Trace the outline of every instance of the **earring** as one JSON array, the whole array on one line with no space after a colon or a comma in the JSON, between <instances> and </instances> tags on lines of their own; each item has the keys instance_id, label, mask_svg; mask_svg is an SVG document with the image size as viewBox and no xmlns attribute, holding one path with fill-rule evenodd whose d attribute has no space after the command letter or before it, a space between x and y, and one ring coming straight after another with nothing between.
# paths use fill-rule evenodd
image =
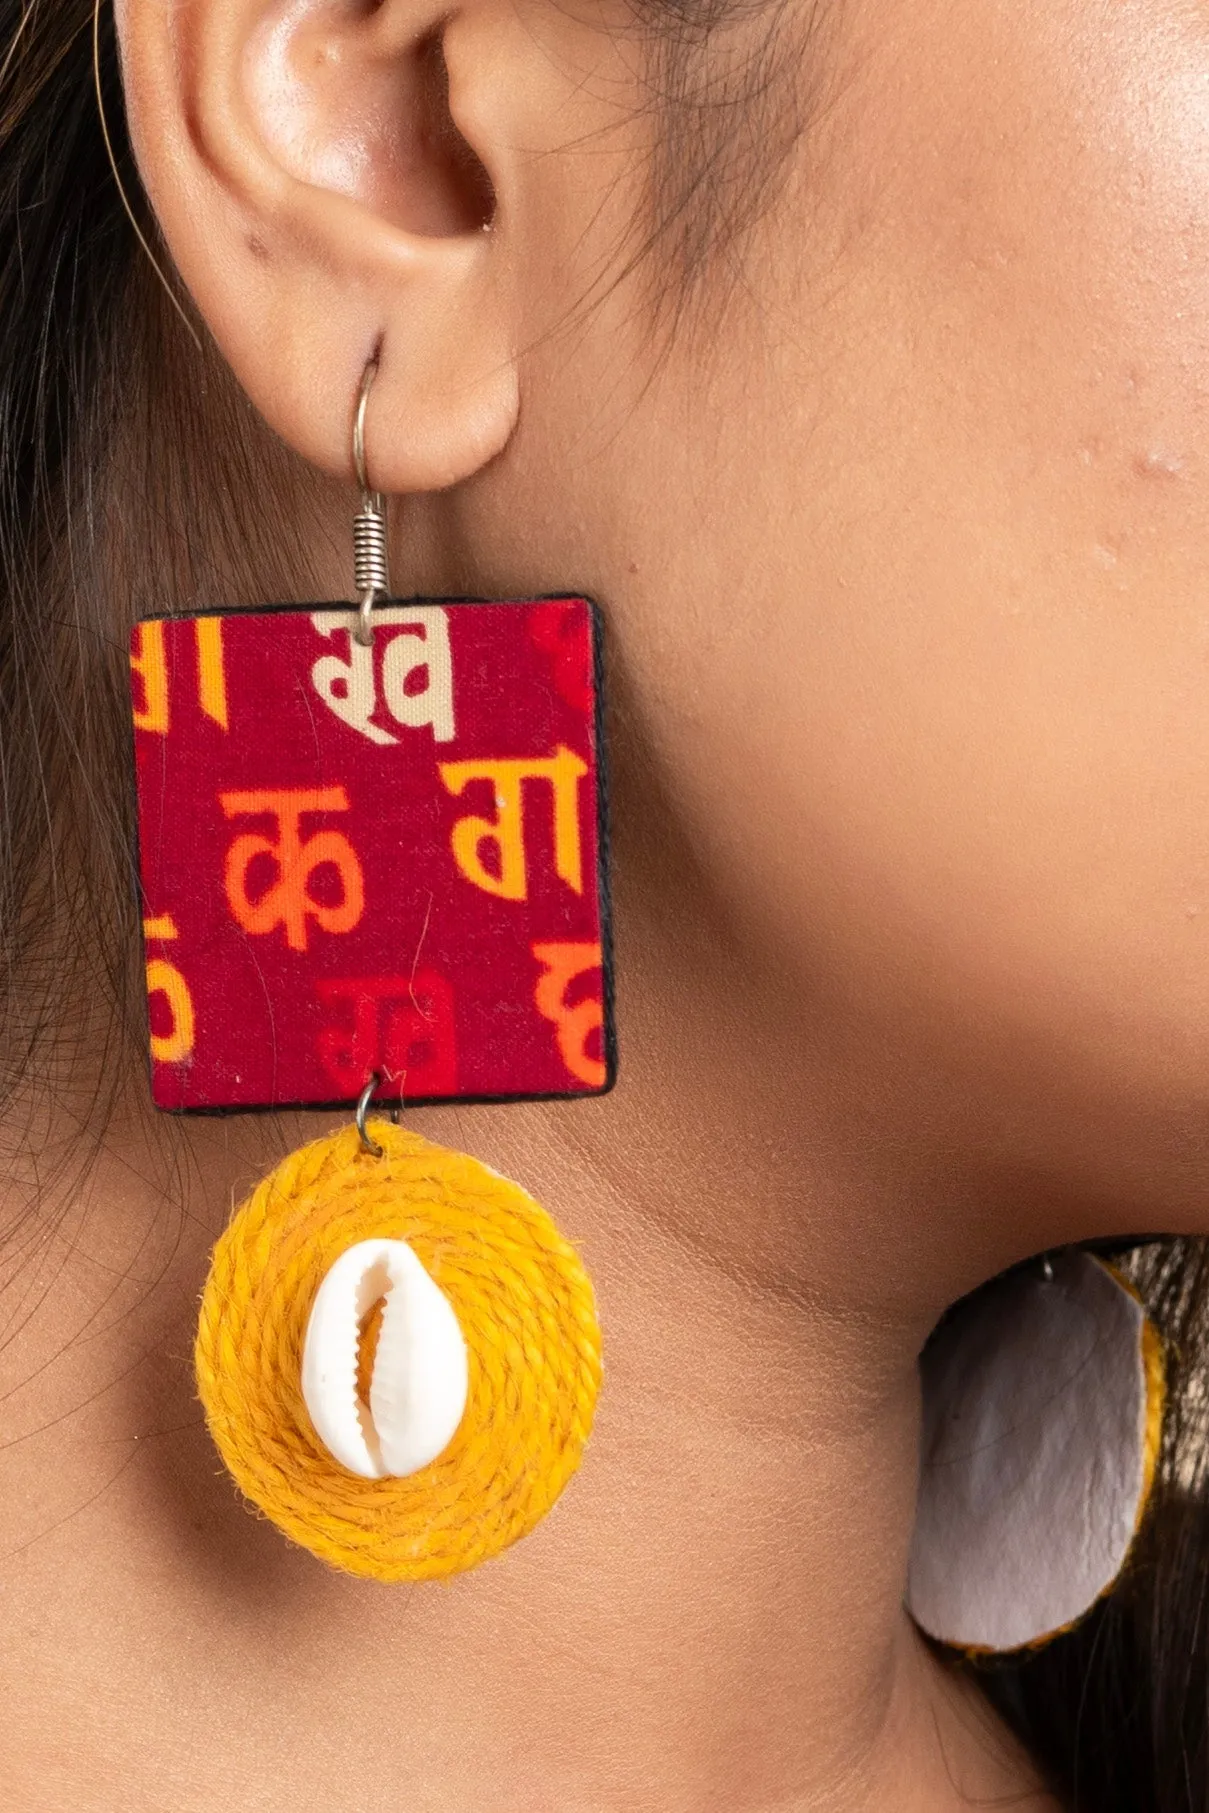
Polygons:
<instances>
[{"instance_id":1,"label":"earring","mask_svg":"<svg viewBox=\"0 0 1209 1813\"><path fill-rule=\"evenodd\" d=\"M353 454L363 502L354 526L357 602L143 618L132 631L131 664L152 1101L174 1114L327 1107L354 1113L342 1129L291 1154L253 1190L216 1245L195 1344L199 1392L216 1445L241 1491L294 1540L337 1567L383 1580L426 1579L467 1569L525 1535L557 1500L584 1452L600 1380L600 1338L591 1284L575 1250L525 1191L480 1163L370 1114L374 1105L567 1098L606 1092L616 1071L609 940L598 610L580 595L513 601L389 599L384 502L365 471L365 414L378 362L366 367L353 416Z\"/></svg>"},{"instance_id":2,"label":"earring","mask_svg":"<svg viewBox=\"0 0 1209 1813\"><path fill-rule=\"evenodd\" d=\"M924 1351L922 1464L906 1603L920 1628L943 1643L974 1653L998 1653L1040 1645L1078 1622L1113 1585L1125 1568L1153 1489L1161 1443L1165 1387L1162 1344L1137 1295L1120 1273L1090 1254L1075 1248L999 1277L951 1310Z\"/></svg>"}]
</instances>

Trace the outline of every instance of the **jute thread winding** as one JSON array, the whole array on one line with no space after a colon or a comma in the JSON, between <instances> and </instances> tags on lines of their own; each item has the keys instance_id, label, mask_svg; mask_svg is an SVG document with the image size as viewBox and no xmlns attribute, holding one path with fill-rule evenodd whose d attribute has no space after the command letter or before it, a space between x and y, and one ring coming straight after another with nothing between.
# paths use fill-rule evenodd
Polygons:
<instances>
[{"instance_id":1,"label":"jute thread winding","mask_svg":"<svg viewBox=\"0 0 1209 1813\"><path fill-rule=\"evenodd\" d=\"M202 1300L195 1355L199 1391L212 1437L241 1491L289 1537L335 1567L384 1581L432 1579L471 1568L527 1534L554 1504L578 1465L589 1434L601 1375L601 1341L591 1283L577 1254L542 1208L519 1187L470 1157L442 1148L387 1122L370 1122L369 1132L384 1156L371 1156L353 1126L294 1151L256 1187L217 1242ZM445 1453L410 1478L365 1480L343 1469L314 1434L300 1391L302 1347L313 1298L330 1265L349 1245L374 1236L407 1240L454 1307L469 1350L469 1395L463 1421Z\"/></svg>"}]
</instances>

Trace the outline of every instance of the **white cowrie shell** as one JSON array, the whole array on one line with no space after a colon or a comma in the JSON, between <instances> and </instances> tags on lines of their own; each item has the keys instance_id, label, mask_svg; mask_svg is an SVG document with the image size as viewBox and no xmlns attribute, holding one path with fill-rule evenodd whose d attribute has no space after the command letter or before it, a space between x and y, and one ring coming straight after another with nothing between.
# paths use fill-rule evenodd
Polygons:
<instances>
[{"instance_id":1,"label":"white cowrie shell","mask_svg":"<svg viewBox=\"0 0 1209 1813\"><path fill-rule=\"evenodd\" d=\"M466 1344L452 1306L407 1242L373 1238L351 1246L332 1264L317 1292L304 1339L301 1388L315 1431L334 1458L348 1470L365 1478L404 1477L426 1466L447 1447L462 1420L469 1386ZM380 1298L384 1306L370 1384L368 1413L358 1396L357 1377L360 1323Z\"/></svg>"}]
</instances>

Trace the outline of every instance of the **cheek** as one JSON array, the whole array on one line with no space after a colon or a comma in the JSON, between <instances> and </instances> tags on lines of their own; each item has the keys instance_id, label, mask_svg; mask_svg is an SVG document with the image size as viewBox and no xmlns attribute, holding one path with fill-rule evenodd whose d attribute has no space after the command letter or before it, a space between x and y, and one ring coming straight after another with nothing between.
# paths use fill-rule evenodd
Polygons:
<instances>
[{"instance_id":1,"label":"cheek","mask_svg":"<svg viewBox=\"0 0 1209 1813\"><path fill-rule=\"evenodd\" d=\"M1057 4L1037 9L877 7L863 42L855 19L842 98L758 244L759 303L696 361L679 360L644 419L664 458L624 506L635 537L643 541L652 485L676 504L644 539L641 579L621 592L643 712L716 869L805 971L821 952L858 1013L926 1013L929 1038L1014 1026L1021 1059L1096 1074L1097 1087L1199 1106L1209 1095L1209 231L1209 32L1196 21Z\"/></svg>"},{"instance_id":2,"label":"cheek","mask_svg":"<svg viewBox=\"0 0 1209 1813\"><path fill-rule=\"evenodd\" d=\"M1019 1122L1101 1116L1199 1115L1209 1097L1209 221L1209 33L1193 19L1058 0L1025 10L1004 0L968 9L927 0L852 0L834 57L835 100L817 111L779 205L762 221L720 327L680 335L657 366L641 284L622 284L574 328L549 334L526 359L521 433L508 458L461 504L463 540L485 563L472 589L585 585L605 602L624 701L621 726L653 749L668 799L753 940L767 943L821 1040L880 1041L897 1067L919 1069L929 1047L976 1101L1016 1104ZM585 191L581 211L552 193L532 251L569 281L544 300L560 325L625 227Z\"/></svg>"}]
</instances>

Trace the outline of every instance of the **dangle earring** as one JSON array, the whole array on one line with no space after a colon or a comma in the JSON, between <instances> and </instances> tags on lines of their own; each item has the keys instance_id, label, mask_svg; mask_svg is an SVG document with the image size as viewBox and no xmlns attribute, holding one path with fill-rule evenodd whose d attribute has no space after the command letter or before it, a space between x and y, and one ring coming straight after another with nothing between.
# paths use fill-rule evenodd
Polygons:
<instances>
[{"instance_id":1,"label":"dangle earring","mask_svg":"<svg viewBox=\"0 0 1209 1813\"><path fill-rule=\"evenodd\" d=\"M316 1108L348 1110L345 1127L287 1156L239 1208L215 1247L196 1336L196 1377L210 1432L239 1489L292 1539L342 1569L387 1581L449 1576L499 1552L533 1528L575 1472L589 1433L602 1370L592 1286L576 1252L527 1192L469 1156L444 1149L372 1112L409 1103L495 1102L602 1094L614 1081L598 610L579 595L504 602L388 599L385 506L367 476L364 419L378 361L366 367L353 416L353 453L363 504L354 526L358 603L223 610L140 620L130 641L152 1099L175 1114Z\"/></svg>"},{"instance_id":2,"label":"dangle earring","mask_svg":"<svg viewBox=\"0 0 1209 1813\"><path fill-rule=\"evenodd\" d=\"M1070 1249L1016 1268L957 1304L943 1320L922 1355L923 1434L920 1481L906 1604L929 1637L972 1654L992 1655L1041 1645L1075 1625L1126 1570L1155 1485L1162 1439L1166 1373L1161 1340L1130 1283L1118 1270L1085 1250Z\"/></svg>"}]
</instances>

